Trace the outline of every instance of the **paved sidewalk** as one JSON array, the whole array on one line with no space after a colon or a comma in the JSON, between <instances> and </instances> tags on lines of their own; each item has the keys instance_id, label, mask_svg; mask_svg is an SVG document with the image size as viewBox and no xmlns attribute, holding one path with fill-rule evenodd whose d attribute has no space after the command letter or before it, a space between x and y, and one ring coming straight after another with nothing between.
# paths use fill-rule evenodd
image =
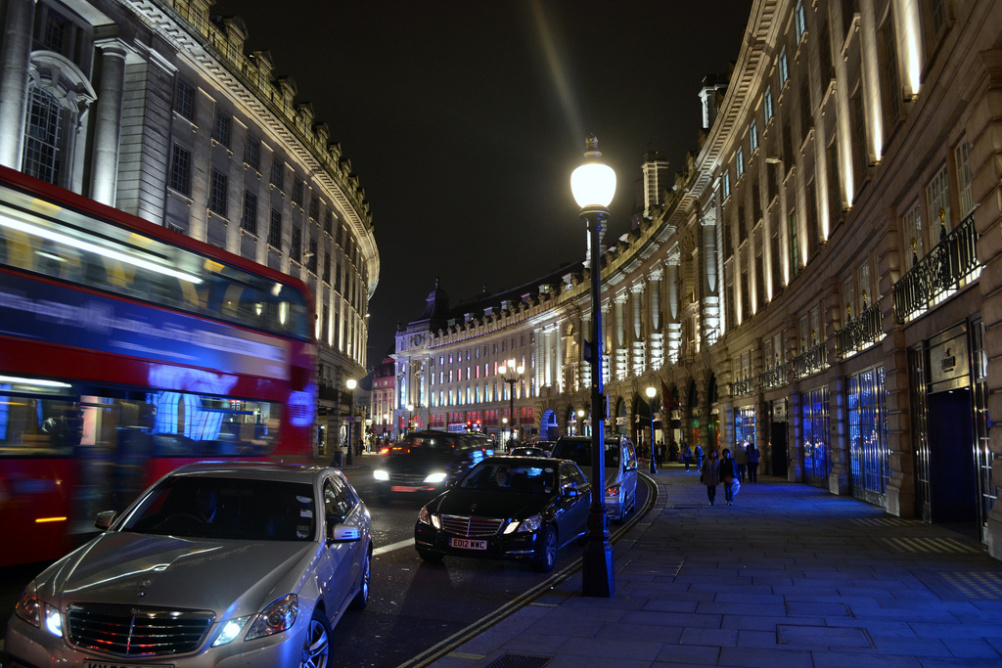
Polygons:
<instances>
[{"instance_id":1,"label":"paved sidewalk","mask_svg":"<svg viewBox=\"0 0 1002 668\"><path fill-rule=\"evenodd\" d=\"M784 667L1002 666L1002 564L990 558L983 545L943 527L887 516L878 508L849 497L836 497L820 489L761 476L758 484L745 483L731 508L723 504L723 488L718 488L717 505L710 507L697 473L687 473L678 465L657 474L658 498L653 509L614 546L615 594L610 600L581 597L581 571L432 663L433 668L628 666L753 666Z\"/></svg>"}]
</instances>

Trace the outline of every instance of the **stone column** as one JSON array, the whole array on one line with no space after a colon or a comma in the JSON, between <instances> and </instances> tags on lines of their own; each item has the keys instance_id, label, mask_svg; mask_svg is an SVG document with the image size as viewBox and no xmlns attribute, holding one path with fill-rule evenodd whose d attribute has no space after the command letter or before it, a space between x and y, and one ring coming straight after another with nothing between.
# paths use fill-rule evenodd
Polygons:
<instances>
[{"instance_id":1,"label":"stone column","mask_svg":"<svg viewBox=\"0 0 1002 668\"><path fill-rule=\"evenodd\" d=\"M665 361L664 350L664 335L662 331L663 321L661 310L661 301L662 281L664 272L660 266L653 269L648 276L648 281L650 285L649 295L648 341L651 370L657 370L664 366Z\"/></svg>"},{"instance_id":2,"label":"stone column","mask_svg":"<svg viewBox=\"0 0 1002 668\"><path fill-rule=\"evenodd\" d=\"M0 164L16 169L21 168L21 155L27 99L27 88L33 28L35 0L7 0L2 50L0 50Z\"/></svg>"},{"instance_id":3,"label":"stone column","mask_svg":"<svg viewBox=\"0 0 1002 668\"><path fill-rule=\"evenodd\" d=\"M681 347L682 343L681 338L679 281L680 254L678 252L674 252L666 259L667 275L666 332L667 340L668 358L672 361L677 361L682 353Z\"/></svg>"},{"instance_id":4,"label":"stone column","mask_svg":"<svg viewBox=\"0 0 1002 668\"><path fill-rule=\"evenodd\" d=\"M126 48L117 38L97 43L101 56L101 75L96 110L92 173L91 196L95 200L113 207L116 203L117 179L119 162L120 134L125 76Z\"/></svg>"}]
</instances>

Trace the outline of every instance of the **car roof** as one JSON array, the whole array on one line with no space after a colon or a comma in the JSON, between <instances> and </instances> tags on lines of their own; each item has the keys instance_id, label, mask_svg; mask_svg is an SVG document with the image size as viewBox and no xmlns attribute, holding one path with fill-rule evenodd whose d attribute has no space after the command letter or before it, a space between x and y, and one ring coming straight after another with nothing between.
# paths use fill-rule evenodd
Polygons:
<instances>
[{"instance_id":1,"label":"car roof","mask_svg":"<svg viewBox=\"0 0 1002 668\"><path fill-rule=\"evenodd\" d=\"M270 480L311 484L327 471L336 472L336 469L318 466L307 466L291 463L239 461L235 462L207 461L183 466L167 475L174 477L208 477L241 479Z\"/></svg>"}]
</instances>

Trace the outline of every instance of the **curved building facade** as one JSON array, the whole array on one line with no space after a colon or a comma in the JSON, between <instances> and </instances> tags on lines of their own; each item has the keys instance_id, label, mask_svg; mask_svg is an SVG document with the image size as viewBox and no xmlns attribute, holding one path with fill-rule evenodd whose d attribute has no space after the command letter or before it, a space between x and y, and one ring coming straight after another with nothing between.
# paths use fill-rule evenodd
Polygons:
<instances>
[{"instance_id":1,"label":"curved building facade","mask_svg":"<svg viewBox=\"0 0 1002 668\"><path fill-rule=\"evenodd\" d=\"M762 451L765 472L879 505L892 515L968 526L1002 559L1002 516L996 507L1002 467L994 465L1002 435L990 416L1002 413L999 335L1002 253L998 100L1002 69L1002 4L992 3L903 2L896 0L755 0L734 68L726 78L707 78L702 92L705 124L697 153L687 155L670 188L661 187L631 232L607 243L602 264L603 372L611 431L631 432L642 445L650 440L651 411L644 390L654 386L654 439L694 442L713 448L753 440ZM433 291L426 316L397 332L397 426L406 424L408 403L426 426L504 432L507 417L523 438L589 431L591 368L584 362L591 311L587 267L579 265L515 291L459 307L431 306L442 296ZM498 369L513 358L525 371L513 384ZM641 167L647 185L659 162L648 156Z\"/></svg>"},{"instance_id":2,"label":"curved building facade","mask_svg":"<svg viewBox=\"0 0 1002 668\"><path fill-rule=\"evenodd\" d=\"M308 104L297 103L295 81L277 75L268 52L245 53L247 33L241 19L210 16L211 2L204 0L3 0L0 4L3 31L0 46L0 163L302 279L315 294L319 348L319 430L321 441L338 439L346 409L342 397L346 379L363 377L366 365L367 305L379 279L379 258L368 200L350 163Z\"/></svg>"}]
</instances>

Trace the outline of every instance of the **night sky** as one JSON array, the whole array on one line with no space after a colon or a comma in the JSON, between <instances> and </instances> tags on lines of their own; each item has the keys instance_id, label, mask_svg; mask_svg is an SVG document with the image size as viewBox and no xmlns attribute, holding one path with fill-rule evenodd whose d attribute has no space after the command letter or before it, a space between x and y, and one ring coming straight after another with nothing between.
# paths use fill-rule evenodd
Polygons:
<instances>
[{"instance_id":1,"label":"night sky","mask_svg":"<svg viewBox=\"0 0 1002 668\"><path fill-rule=\"evenodd\" d=\"M220 0L212 13L242 16L249 32L248 50L270 50L279 75L290 75L298 85L298 102L312 102L318 121L325 121L360 179L370 203L381 266L378 287L370 302L369 368L375 366L391 350L396 325L419 318L437 277L453 304L522 284L585 256L585 228L569 190L569 174L583 159L585 134L596 133L606 162L616 170L619 182L607 240L628 232L644 153L655 148L666 155L672 175L681 169L686 151L696 151L701 115L698 94L705 74L724 74L738 55L751 0L546 1L520 0L292 0Z\"/></svg>"}]
</instances>

